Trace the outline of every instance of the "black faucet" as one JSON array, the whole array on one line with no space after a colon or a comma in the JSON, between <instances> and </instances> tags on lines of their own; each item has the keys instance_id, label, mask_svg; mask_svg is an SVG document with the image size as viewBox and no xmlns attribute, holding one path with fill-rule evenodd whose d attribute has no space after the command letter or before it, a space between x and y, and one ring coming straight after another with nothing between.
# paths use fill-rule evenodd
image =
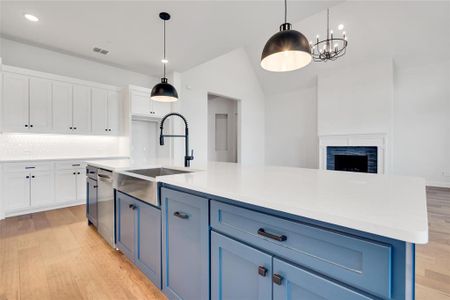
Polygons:
<instances>
[{"instance_id":1,"label":"black faucet","mask_svg":"<svg viewBox=\"0 0 450 300\"><path fill-rule=\"evenodd\" d=\"M184 137L185 139L185 151L184 164L185 168L190 166L190 161L194 159L193 153L193 149L191 152L191 155L189 155L189 137L188 124L185 117L182 115L178 113L169 113L162 118L160 125L160 146L164 145L164 138L167 137ZM165 120L171 116L177 116L181 118L184 122L185 126L185 134L183 135L164 135L163 132L163 128Z\"/></svg>"}]
</instances>

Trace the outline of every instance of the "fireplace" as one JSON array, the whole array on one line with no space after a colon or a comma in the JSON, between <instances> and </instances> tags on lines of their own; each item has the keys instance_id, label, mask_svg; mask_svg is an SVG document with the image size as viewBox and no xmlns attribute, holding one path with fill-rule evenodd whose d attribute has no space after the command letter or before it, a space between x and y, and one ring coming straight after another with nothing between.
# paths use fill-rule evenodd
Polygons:
<instances>
[{"instance_id":1,"label":"fireplace","mask_svg":"<svg viewBox=\"0 0 450 300\"><path fill-rule=\"evenodd\" d=\"M359 146L327 146L326 165L328 170L348 171L355 172L374 173L378 173L378 162L377 147Z\"/></svg>"}]
</instances>

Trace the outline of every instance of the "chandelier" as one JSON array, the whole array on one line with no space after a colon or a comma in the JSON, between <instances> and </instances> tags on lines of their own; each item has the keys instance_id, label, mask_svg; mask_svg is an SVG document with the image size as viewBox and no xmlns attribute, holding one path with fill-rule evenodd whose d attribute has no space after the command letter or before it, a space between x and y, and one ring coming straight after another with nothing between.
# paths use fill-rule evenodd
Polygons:
<instances>
[{"instance_id":1,"label":"chandelier","mask_svg":"<svg viewBox=\"0 0 450 300\"><path fill-rule=\"evenodd\" d=\"M346 53L346 49L348 44L347 37L345 31L341 31L344 29L343 23L338 26L338 30L343 32L341 37L336 37L333 32L330 28L329 21L329 9L327 9L327 35L325 40L319 40L319 35L316 36L316 43L314 44L310 43L312 59L316 62L320 62L333 61L342 56Z\"/></svg>"}]
</instances>

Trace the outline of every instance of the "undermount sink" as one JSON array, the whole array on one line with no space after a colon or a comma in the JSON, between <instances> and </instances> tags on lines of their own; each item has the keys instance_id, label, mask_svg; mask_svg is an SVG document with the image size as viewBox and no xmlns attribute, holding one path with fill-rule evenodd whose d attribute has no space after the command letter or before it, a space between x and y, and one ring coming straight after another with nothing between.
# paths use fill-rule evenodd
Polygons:
<instances>
[{"instance_id":1,"label":"undermount sink","mask_svg":"<svg viewBox=\"0 0 450 300\"><path fill-rule=\"evenodd\" d=\"M156 178L154 177L160 176L171 175L187 173L193 172L192 171L163 168L150 168L152 169L148 169L128 170L127 172L136 174Z\"/></svg>"}]
</instances>

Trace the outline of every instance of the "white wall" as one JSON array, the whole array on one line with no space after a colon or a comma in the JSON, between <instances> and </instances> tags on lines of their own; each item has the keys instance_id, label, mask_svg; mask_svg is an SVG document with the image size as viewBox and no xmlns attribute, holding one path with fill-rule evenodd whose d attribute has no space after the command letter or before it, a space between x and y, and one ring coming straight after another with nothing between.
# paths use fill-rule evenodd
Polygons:
<instances>
[{"instance_id":1,"label":"white wall","mask_svg":"<svg viewBox=\"0 0 450 300\"><path fill-rule=\"evenodd\" d=\"M310 168L318 168L318 149L317 126L317 85L311 87L287 93L271 95L266 96L266 164L273 165L292 166Z\"/></svg>"},{"instance_id":2,"label":"white wall","mask_svg":"<svg viewBox=\"0 0 450 300\"><path fill-rule=\"evenodd\" d=\"M450 60L436 64L405 67L396 68L395 83L395 119L394 132L395 136L394 145L394 172L398 174L426 177L428 185L446 186L450 188Z\"/></svg>"},{"instance_id":3,"label":"white wall","mask_svg":"<svg viewBox=\"0 0 450 300\"><path fill-rule=\"evenodd\" d=\"M379 61L355 65L355 66L329 70L318 75L318 135L382 133L391 133L392 129L393 107L393 65L392 60Z\"/></svg>"},{"instance_id":4,"label":"white wall","mask_svg":"<svg viewBox=\"0 0 450 300\"><path fill-rule=\"evenodd\" d=\"M264 164L265 152L264 95L250 63L246 52L242 49L238 49L207 62L180 74L181 80L179 84L180 100L174 107L186 117L189 123L191 148L194 149L195 163L203 163L207 162L208 146L207 139L208 113L207 109L208 93L239 100L239 110L240 114L238 144L240 144L240 156L239 161L244 164ZM181 161L184 156L184 146L183 141L175 141L174 158ZM180 130L178 121L176 130Z\"/></svg>"},{"instance_id":5,"label":"white wall","mask_svg":"<svg viewBox=\"0 0 450 300\"><path fill-rule=\"evenodd\" d=\"M15 66L45 72L108 84L124 87L130 84L151 88L160 79L153 77L104 64L91 60L65 54L38 47L33 46L3 38L0 38L0 56L3 60L2 64Z\"/></svg>"}]
</instances>

